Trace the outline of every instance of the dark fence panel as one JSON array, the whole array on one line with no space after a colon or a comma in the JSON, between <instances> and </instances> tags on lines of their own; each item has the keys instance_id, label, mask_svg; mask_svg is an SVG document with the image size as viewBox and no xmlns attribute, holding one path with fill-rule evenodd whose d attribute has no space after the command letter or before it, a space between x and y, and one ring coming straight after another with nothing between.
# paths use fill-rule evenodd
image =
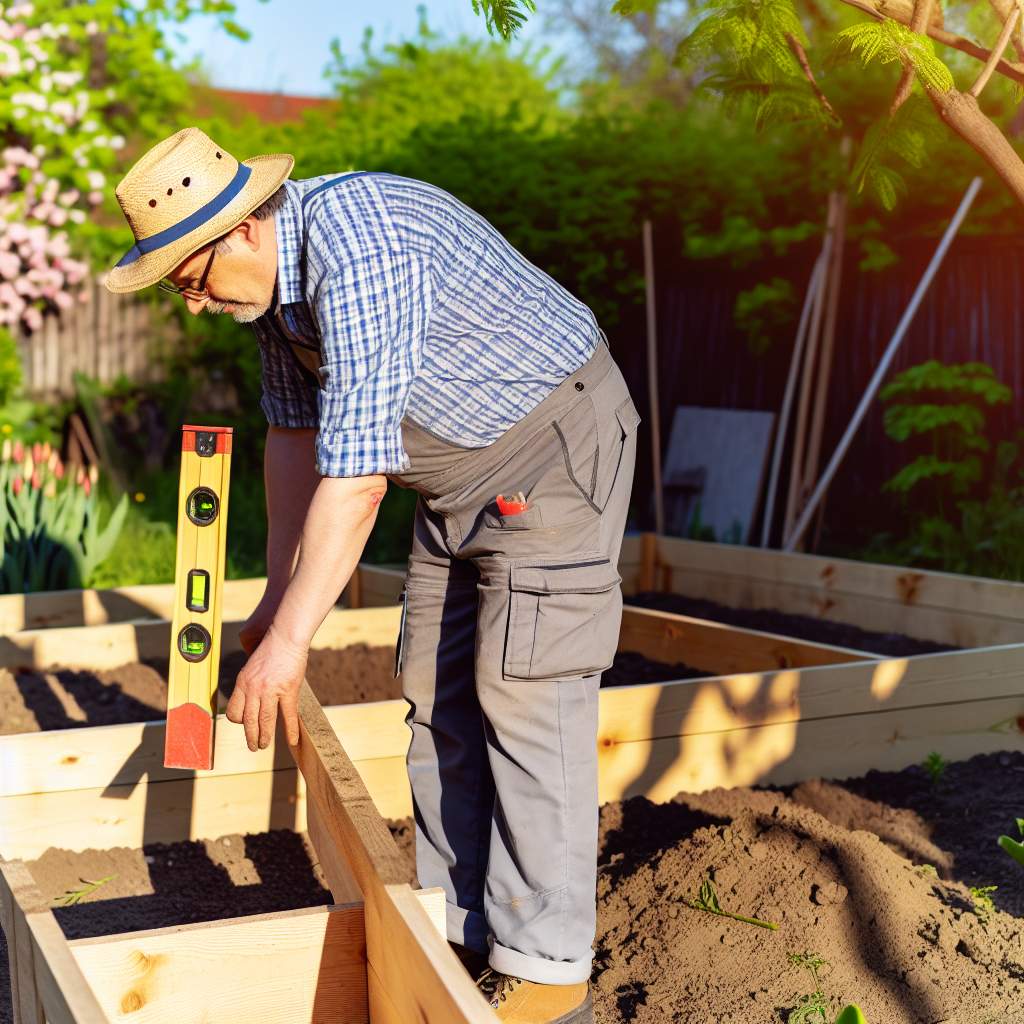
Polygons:
<instances>
[{"instance_id":1,"label":"dark fence panel","mask_svg":"<svg viewBox=\"0 0 1024 1024\"><path fill-rule=\"evenodd\" d=\"M663 238L658 246L656 285L659 346L659 383L663 438L667 438L677 404L779 411L793 342L793 331L776 339L767 353L755 356L732 320L737 293L774 276L788 278L802 300L819 243L807 245L786 258L738 270L726 266L682 262L672 254L681 251L675 239ZM991 417L998 436L1011 436L1021 422L1024 399L1024 239L962 237L955 240L907 334L891 373L933 358L952 363L979 361L989 364L1014 394L1013 405ZM936 240L912 241L896 247L899 263L880 272L858 270L859 251L852 245L846 250L833 366L822 453L823 465L845 428L935 248ZM884 434L881 403L876 402L860 431L829 494L826 522L829 537L852 542L892 525L893 499L879 494L883 483L907 461L908 453ZM650 525L650 445L643 310L634 310L612 334L612 345L644 417L635 494L637 512L645 525Z\"/></svg>"}]
</instances>

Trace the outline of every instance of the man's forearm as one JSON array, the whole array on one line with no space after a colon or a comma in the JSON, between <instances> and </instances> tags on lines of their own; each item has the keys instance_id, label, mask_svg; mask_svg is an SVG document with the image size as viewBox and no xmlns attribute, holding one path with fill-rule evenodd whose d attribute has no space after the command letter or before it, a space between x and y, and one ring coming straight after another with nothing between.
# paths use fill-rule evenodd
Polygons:
<instances>
[{"instance_id":1,"label":"man's forearm","mask_svg":"<svg viewBox=\"0 0 1024 1024\"><path fill-rule=\"evenodd\" d=\"M302 530L313 495L321 479L316 469L314 452L315 430L283 428L270 426L267 433L264 466L268 527L267 556L267 592L279 599L287 587L294 568Z\"/></svg>"},{"instance_id":2,"label":"man's forearm","mask_svg":"<svg viewBox=\"0 0 1024 1024\"><path fill-rule=\"evenodd\" d=\"M380 476L347 479L341 478L321 478L309 507L302 533L298 564L279 607L271 628L283 639L294 646L307 646L355 570L375 521L379 505L386 489L386 479Z\"/></svg>"}]
</instances>

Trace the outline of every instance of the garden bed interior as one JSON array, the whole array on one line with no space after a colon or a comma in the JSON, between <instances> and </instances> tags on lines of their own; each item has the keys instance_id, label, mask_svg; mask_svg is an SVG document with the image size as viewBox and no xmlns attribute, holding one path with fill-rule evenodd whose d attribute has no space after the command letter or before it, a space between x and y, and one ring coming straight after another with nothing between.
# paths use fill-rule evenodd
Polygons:
<instances>
[{"instance_id":1,"label":"garden bed interior","mask_svg":"<svg viewBox=\"0 0 1024 1024\"><path fill-rule=\"evenodd\" d=\"M960 1019L956 993L972 992L979 1024L1022 1002L1024 970L1021 882L993 839L1024 811L1024 656L1020 585L646 536L626 539L620 564L625 590L649 607L625 610L618 660L602 690L599 735L602 838L596 1001L599 1022L784 1020L806 987L785 954L812 951L826 957L829 998L857 1000L884 1022ZM413 895L410 860L383 839L379 814L401 821L411 810L404 764L407 729L392 670L401 573L362 568L347 597L357 609L333 611L314 641L308 679L323 708L323 736L295 757L283 744L253 755L230 724L217 728L215 770L197 775L162 768L162 716L172 587L0 599L0 620L13 630L0 644L0 853L17 876L32 923L46 940L33 963L33 993L47 990L38 959L57 958L57 993L91 955L91 984L105 995L97 1020L188 1020L140 993L128 968L96 967L117 943L75 932L106 898L127 912L121 959L145 943L170 943L167 963L186 964L182 933L196 950L289 937L309 981L291 1020L410 1020L410 998L428 1022L488 1019L437 931L423 936L423 903L439 913L436 893ZM165 842L210 885L206 912L221 918L236 906L239 921L192 923L159 916L154 866L165 898L174 893ZM115 847L124 859L123 886L150 884L153 891L127 894L112 882L56 919L48 907L70 873L92 878ZM260 580L226 584L222 690L228 690L241 662L236 631L263 588ZM780 918L778 933L711 916L687 906L705 876L713 879L726 909ZM386 965L374 942L397 928L408 944L405 970ZM915 766L934 750L951 762L945 788L934 786ZM966 885L997 885L991 919L980 924ZM339 1017L339 995L364 970L366 1006ZM215 992L188 1003L199 1019L218 1020ZM316 966L337 932L340 973ZM284 896L293 872L297 881L288 908L273 903L277 877ZM252 985L287 1003L254 965ZM987 785L984 813L965 797ZM352 763L351 777L336 778L337 759ZM328 907L323 875L341 908ZM177 977L167 966L149 976Z\"/></svg>"}]
</instances>

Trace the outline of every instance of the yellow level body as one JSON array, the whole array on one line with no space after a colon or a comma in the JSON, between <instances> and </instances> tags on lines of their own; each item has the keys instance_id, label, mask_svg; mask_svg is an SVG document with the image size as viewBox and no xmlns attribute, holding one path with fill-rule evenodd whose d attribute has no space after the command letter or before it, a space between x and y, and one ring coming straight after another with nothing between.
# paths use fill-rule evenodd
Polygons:
<instances>
[{"instance_id":1,"label":"yellow level body","mask_svg":"<svg viewBox=\"0 0 1024 1024\"><path fill-rule=\"evenodd\" d=\"M164 765L168 767L212 769L214 723L217 711L222 610L232 433L231 428L183 426L178 508L175 595L168 680L168 707Z\"/></svg>"}]
</instances>

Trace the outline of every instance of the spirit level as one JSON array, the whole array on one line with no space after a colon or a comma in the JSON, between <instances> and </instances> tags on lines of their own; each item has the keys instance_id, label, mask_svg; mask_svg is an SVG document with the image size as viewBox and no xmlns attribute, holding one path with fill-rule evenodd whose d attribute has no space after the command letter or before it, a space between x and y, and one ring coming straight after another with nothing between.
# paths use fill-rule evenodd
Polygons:
<instances>
[{"instance_id":1,"label":"spirit level","mask_svg":"<svg viewBox=\"0 0 1024 1024\"><path fill-rule=\"evenodd\" d=\"M185 425L182 429L182 449L179 491L175 596L168 681L168 704L164 767L207 769L213 768L213 732L217 706L223 584L226 547L226 527L233 428Z\"/></svg>"}]
</instances>

